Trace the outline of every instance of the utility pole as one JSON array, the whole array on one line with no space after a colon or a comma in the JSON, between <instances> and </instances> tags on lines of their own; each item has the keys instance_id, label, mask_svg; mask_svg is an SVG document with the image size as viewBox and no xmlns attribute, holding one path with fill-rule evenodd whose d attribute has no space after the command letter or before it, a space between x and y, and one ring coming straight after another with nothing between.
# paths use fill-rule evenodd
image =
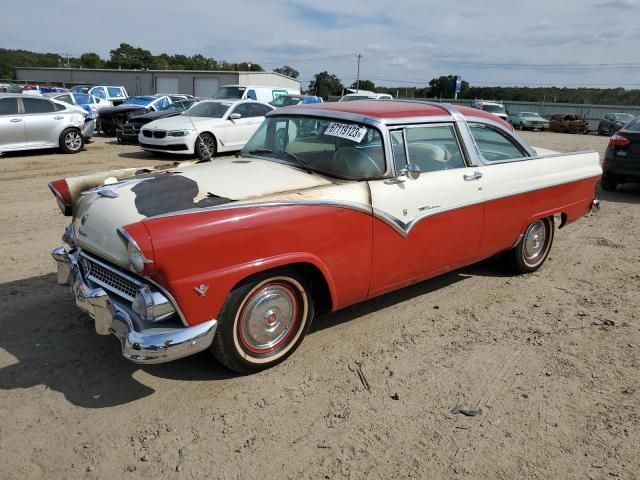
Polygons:
<instances>
[{"instance_id":1,"label":"utility pole","mask_svg":"<svg viewBox=\"0 0 640 480\"><path fill-rule=\"evenodd\" d=\"M356 94L359 90L359 85L360 67L360 63L362 56L361 54L357 54L357 72L356 91L357 91Z\"/></svg>"}]
</instances>

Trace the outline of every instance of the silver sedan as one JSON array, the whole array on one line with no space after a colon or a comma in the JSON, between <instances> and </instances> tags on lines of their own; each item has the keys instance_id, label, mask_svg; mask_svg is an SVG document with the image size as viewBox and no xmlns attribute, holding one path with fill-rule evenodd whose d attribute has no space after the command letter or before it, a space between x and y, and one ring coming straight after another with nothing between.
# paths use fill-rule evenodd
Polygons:
<instances>
[{"instance_id":1,"label":"silver sedan","mask_svg":"<svg viewBox=\"0 0 640 480\"><path fill-rule=\"evenodd\" d=\"M83 149L85 139L92 137L93 127L93 120L87 119L87 112L74 106L48 98L18 94L0 94L0 153L4 152L45 148L59 148L66 153L77 153Z\"/></svg>"}]
</instances>

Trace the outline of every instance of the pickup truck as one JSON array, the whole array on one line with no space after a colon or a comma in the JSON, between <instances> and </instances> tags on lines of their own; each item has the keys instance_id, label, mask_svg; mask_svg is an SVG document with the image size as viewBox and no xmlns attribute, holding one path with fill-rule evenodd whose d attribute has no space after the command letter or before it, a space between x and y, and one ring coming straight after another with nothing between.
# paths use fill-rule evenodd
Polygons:
<instances>
[{"instance_id":1,"label":"pickup truck","mask_svg":"<svg viewBox=\"0 0 640 480\"><path fill-rule=\"evenodd\" d=\"M134 168L52 181L50 187L63 214L71 218L62 240L67 243L51 252L58 267L58 283L71 283L77 305L93 317L97 334L113 334L120 340L123 357L138 363L168 362L209 348L220 362L236 372L250 373L276 365L294 352L316 317L499 254L511 271L521 274L537 271L548 256L557 230L579 219L600 205L594 193L602 172L597 152L560 153L538 152L517 135L509 124L486 111L430 102L364 101L284 107L270 112L239 155L204 163L186 162L161 171Z\"/></svg>"}]
</instances>

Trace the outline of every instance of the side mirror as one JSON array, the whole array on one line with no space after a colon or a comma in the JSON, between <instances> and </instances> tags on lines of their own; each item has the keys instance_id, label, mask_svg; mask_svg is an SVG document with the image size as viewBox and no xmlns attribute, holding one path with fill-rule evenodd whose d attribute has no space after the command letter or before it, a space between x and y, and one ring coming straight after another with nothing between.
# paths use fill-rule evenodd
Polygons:
<instances>
[{"instance_id":1,"label":"side mirror","mask_svg":"<svg viewBox=\"0 0 640 480\"><path fill-rule=\"evenodd\" d=\"M231 113L229 117L230 120L234 120L237 119L242 118L242 115L239 113Z\"/></svg>"},{"instance_id":2,"label":"side mirror","mask_svg":"<svg viewBox=\"0 0 640 480\"><path fill-rule=\"evenodd\" d=\"M409 179L414 180L418 179L420 177L421 173L419 166L411 163L407 165L406 169L404 169L404 172Z\"/></svg>"}]
</instances>

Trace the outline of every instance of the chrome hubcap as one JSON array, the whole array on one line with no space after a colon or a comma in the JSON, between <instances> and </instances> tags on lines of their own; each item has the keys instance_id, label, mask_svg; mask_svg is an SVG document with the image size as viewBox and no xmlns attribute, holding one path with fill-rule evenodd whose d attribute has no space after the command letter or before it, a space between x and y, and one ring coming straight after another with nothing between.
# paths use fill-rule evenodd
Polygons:
<instances>
[{"instance_id":1,"label":"chrome hubcap","mask_svg":"<svg viewBox=\"0 0 640 480\"><path fill-rule=\"evenodd\" d=\"M81 142L81 137L79 133L74 131L70 132L65 135L65 146L71 150L76 150L80 148Z\"/></svg>"},{"instance_id":2,"label":"chrome hubcap","mask_svg":"<svg viewBox=\"0 0 640 480\"><path fill-rule=\"evenodd\" d=\"M242 342L249 350L259 353L269 352L277 348L286 341L298 317L298 300L295 292L290 286L283 284L270 284L255 292L247 301L240 314L239 332Z\"/></svg>"},{"instance_id":3,"label":"chrome hubcap","mask_svg":"<svg viewBox=\"0 0 640 480\"><path fill-rule=\"evenodd\" d=\"M547 234L544 222L542 220L538 220L530 225L525 233L524 242L524 257L528 264L536 263L543 254L545 249L546 237Z\"/></svg>"}]
</instances>

